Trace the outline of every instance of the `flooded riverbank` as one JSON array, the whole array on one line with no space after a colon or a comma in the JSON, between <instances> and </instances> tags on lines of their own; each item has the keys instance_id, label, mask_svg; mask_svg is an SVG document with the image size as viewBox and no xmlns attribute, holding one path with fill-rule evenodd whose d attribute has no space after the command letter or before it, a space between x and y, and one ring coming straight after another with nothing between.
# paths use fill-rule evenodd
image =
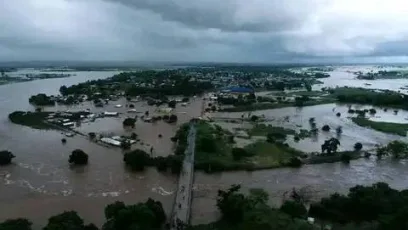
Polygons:
<instances>
[{"instance_id":1,"label":"flooded riverbank","mask_svg":"<svg viewBox=\"0 0 408 230\"><path fill-rule=\"evenodd\" d=\"M408 183L408 177L404 176L408 172L407 161L399 161L387 160L377 161L373 159L358 159L360 160L351 161L350 165L339 163L312 165L305 165L298 169L287 168L249 172L227 172L209 175L202 172L195 172L194 196L192 210L192 224L199 224L207 223L218 218L219 214L216 208L216 199L218 189L227 189L233 184L242 184L243 191L247 191L251 188L262 188L270 195L270 204L279 207L283 199L285 193L295 188L299 189L305 187L312 192L312 200L316 200L335 192L346 193L349 188L359 184L368 185L378 182L384 182L389 183L391 187L398 189L403 189L407 187Z\"/></svg>"},{"instance_id":2,"label":"flooded riverbank","mask_svg":"<svg viewBox=\"0 0 408 230\"><path fill-rule=\"evenodd\" d=\"M124 168L122 151L118 148L106 148L91 142L83 137L77 136L67 139L65 146L60 141L64 136L61 132L35 130L8 122L8 114L16 110L31 111L35 109L27 102L30 96L37 93L57 94L61 85L70 85L89 80L109 77L118 72L74 72L75 76L67 78L41 80L0 86L0 149L8 149L17 156L12 165L0 168L0 221L14 217L27 217L39 226L46 222L47 218L64 210L76 210L89 222L93 222L99 225L104 222L103 209L106 205L116 200L122 200L129 203L137 203L150 197L162 201L166 212L170 212L178 177L157 172L153 167L142 173L129 172ZM405 161L397 162L386 160L380 161L360 159L347 166L339 163L316 165L307 165L299 169L279 169L254 172L230 172L209 175L198 171L195 177L195 191L193 203L192 220L194 224L211 221L216 218L215 197L218 189L228 187L234 183L242 183L244 188L260 187L266 189L274 203L278 204L283 193L295 187L311 186L319 198L334 191L344 191L357 184L370 184L379 181L384 181L397 188L404 188L407 184ZM273 119L269 124L295 129L309 129L309 117L315 117L318 128L327 123L333 129L327 133L319 132L318 137L289 143L294 147L304 151L320 151L320 146L325 139L336 135L335 130L336 126L342 126L341 143L340 149L351 149L355 142L360 141L366 149L401 137L382 133L355 125L347 116L348 105L328 104L301 108L286 108L253 112L254 115L263 115ZM128 131L122 127L123 118L136 115L127 113L126 102L124 97L102 108L95 108L90 103L69 107L59 106L45 110L81 110L89 108L94 112L113 111L122 113L118 118L104 118L91 123L85 123L76 129L84 133L92 132L128 135L134 131L144 143L154 147L156 156L165 156L171 153L173 144L170 139L180 124L200 115L201 107L201 98L193 99L188 107L177 106L175 112L179 118L177 124L170 124L160 121L154 124L138 120L134 129ZM89 165L84 167L70 168L68 164L68 155L76 148L82 149L89 154ZM378 107L377 114L370 119L383 119L387 121L404 123L408 113L401 110L394 116L392 109L385 113ZM354 86L356 80L350 80L350 76L332 74L331 78L323 79L328 87L337 78L344 79L344 84ZM149 106L144 102L134 102L135 108L142 116L147 110L152 115L157 108ZM236 127L241 128L241 124L222 123L222 128ZM220 114L216 116L241 117L241 113ZM124 105L119 108L114 106L118 104ZM335 116L337 112L341 113L340 117ZM289 122L284 121L288 115Z\"/></svg>"},{"instance_id":3,"label":"flooded riverbank","mask_svg":"<svg viewBox=\"0 0 408 230\"><path fill-rule=\"evenodd\" d=\"M116 200L122 200L131 204L143 201L149 197L162 201L166 212L170 211L178 177L157 172L154 168L138 173L129 172L124 166L122 151L118 148L106 148L93 143L82 137L78 136L68 138L65 146L60 141L64 136L61 132L37 130L14 124L8 121L8 114L16 110L35 110L28 102L29 95L40 93L56 94L61 85L70 85L89 80L109 77L117 72L76 72L76 76L70 78L41 80L0 86L0 149L7 149L11 151L17 156L11 165L0 167L0 220L16 217L25 217L30 219L38 226L44 224L51 215L59 213L65 210L76 210L88 221L93 222L99 225L104 222L103 209L106 205ZM89 156L89 165L82 167L70 167L68 163L68 156L75 149L83 149ZM136 126L137 133L150 133L151 128L141 123ZM118 120L118 124L117 129L123 132L122 120ZM102 124L88 130L105 129ZM170 153L172 148L167 148L166 154ZM42 212L37 212L40 207Z\"/></svg>"}]
</instances>

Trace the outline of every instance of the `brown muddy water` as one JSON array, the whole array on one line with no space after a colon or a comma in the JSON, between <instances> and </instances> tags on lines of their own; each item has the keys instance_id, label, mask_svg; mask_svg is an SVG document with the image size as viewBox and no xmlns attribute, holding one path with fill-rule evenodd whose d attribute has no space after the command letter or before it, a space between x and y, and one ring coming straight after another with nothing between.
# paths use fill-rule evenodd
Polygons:
<instances>
[{"instance_id":1,"label":"brown muddy water","mask_svg":"<svg viewBox=\"0 0 408 230\"><path fill-rule=\"evenodd\" d=\"M0 149L8 149L17 156L12 165L0 168L0 221L15 217L26 217L32 220L37 228L45 224L49 216L67 210L76 210L88 222L93 222L100 226L104 221L103 208L108 204L117 200L133 203L143 201L149 197L162 201L166 211L170 213L177 181L175 176L159 173L153 168L141 173L131 173L124 168L122 151L116 148L107 148L90 142L81 136L69 137L66 145L60 144L64 135L56 131L40 131L13 124L8 121L7 115L16 110L35 110L28 103L28 96L39 93L56 94L61 85L69 85L88 80L112 76L115 72L75 72L76 76L70 78L41 80L0 86ZM404 161L396 162L389 160L380 161L360 159L347 166L338 163L306 166L299 169L281 169L252 172L231 172L208 175L201 172L196 172L192 216L193 224L209 222L216 218L215 197L218 189L227 188L230 184L241 183L245 189L256 187L264 188L271 196L271 202L278 205L284 192L296 187L310 186L315 192L315 199L334 191L345 192L349 187L359 184L369 184L379 181L384 181L397 188L404 188L408 186L407 168ZM346 118L346 106L337 106L336 110L342 111L342 115L339 119L332 110L335 105L323 105L315 107L306 107L301 110L293 108L255 112L276 118L276 122L287 127L306 128L309 117L315 117L319 127L326 122L331 126L343 125L342 147L347 148L359 140L366 146L372 146L378 143L383 143L399 137L384 134L356 126ZM113 111L123 112L120 117L103 119L81 125L77 129L82 132L112 133L116 135L127 135L135 131L144 143L154 147L154 154L166 156L172 152L171 138L178 126L160 122L153 124L138 121L134 130L124 130L121 123L125 117L134 115L128 113L122 98L99 110L86 103L72 108L58 108L72 110L90 108L92 112ZM180 124L201 113L201 99L194 99L188 107L177 106L178 115ZM67 161L71 151L78 148L82 149L89 154L90 164L84 167L70 168ZM316 141L307 141L296 143L303 151L313 151L320 146L322 140L334 134L334 130L328 134L320 135ZM148 110L151 114L156 111L141 101L135 104L137 110L143 113ZM406 114L400 111L398 116L401 122ZM290 122L282 122L283 116L290 116ZM123 108L116 108L115 104L122 104ZM158 134L162 134L163 138L158 138ZM354 80L349 80L352 86Z\"/></svg>"}]
</instances>

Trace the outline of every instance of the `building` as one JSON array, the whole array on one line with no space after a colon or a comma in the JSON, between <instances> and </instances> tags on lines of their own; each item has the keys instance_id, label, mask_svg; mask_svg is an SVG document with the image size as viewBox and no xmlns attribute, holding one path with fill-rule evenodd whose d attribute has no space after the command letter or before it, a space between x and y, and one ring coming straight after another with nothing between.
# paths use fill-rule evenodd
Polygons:
<instances>
[{"instance_id":1,"label":"building","mask_svg":"<svg viewBox=\"0 0 408 230\"><path fill-rule=\"evenodd\" d=\"M121 147L121 142L113 139L111 138L101 138L101 140L100 141L107 144L119 147L120 145Z\"/></svg>"},{"instance_id":2,"label":"building","mask_svg":"<svg viewBox=\"0 0 408 230\"><path fill-rule=\"evenodd\" d=\"M109 117L118 116L118 112L104 112L103 115L105 116L109 116L107 117L111 116Z\"/></svg>"}]
</instances>

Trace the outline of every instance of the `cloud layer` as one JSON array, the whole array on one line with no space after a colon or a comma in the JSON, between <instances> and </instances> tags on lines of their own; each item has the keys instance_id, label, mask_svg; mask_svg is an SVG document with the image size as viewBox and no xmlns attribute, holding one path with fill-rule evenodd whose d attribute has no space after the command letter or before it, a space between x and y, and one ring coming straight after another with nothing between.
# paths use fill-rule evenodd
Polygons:
<instances>
[{"instance_id":1,"label":"cloud layer","mask_svg":"<svg viewBox=\"0 0 408 230\"><path fill-rule=\"evenodd\" d=\"M405 60L408 53L408 2L403 0L228 0L48 0L4 0L0 13L0 61L33 60L97 60L181 61L264 62L309 60L356 60L362 56L366 61L371 57L382 56L381 60Z\"/></svg>"}]
</instances>

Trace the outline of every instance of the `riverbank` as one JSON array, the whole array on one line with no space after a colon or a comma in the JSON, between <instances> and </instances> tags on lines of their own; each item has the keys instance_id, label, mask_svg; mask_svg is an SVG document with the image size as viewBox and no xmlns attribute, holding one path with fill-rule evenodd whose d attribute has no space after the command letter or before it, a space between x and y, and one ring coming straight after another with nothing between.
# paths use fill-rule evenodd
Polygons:
<instances>
[{"instance_id":1,"label":"riverbank","mask_svg":"<svg viewBox=\"0 0 408 230\"><path fill-rule=\"evenodd\" d=\"M258 103L242 106L238 106L227 108L220 109L219 112L236 112L253 111L262 110L273 109L289 107L298 107L295 102L289 102L285 103ZM303 102L302 106L300 107L312 106L317 105L335 103L336 101L337 100L330 98L323 98L325 99L308 101Z\"/></svg>"},{"instance_id":2,"label":"riverbank","mask_svg":"<svg viewBox=\"0 0 408 230\"><path fill-rule=\"evenodd\" d=\"M354 117L350 119L356 124L363 127L367 127L381 132L393 134L406 137L408 129L408 124L395 123L387 122L382 122L372 121L366 118L362 117Z\"/></svg>"}]
</instances>

